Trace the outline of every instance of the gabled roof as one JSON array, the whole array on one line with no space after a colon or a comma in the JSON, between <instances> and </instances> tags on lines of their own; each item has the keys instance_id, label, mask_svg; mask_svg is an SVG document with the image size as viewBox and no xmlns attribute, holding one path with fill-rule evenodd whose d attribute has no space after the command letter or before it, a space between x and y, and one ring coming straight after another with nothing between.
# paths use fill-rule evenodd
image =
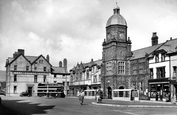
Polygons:
<instances>
[{"instance_id":1,"label":"gabled roof","mask_svg":"<svg viewBox=\"0 0 177 115\"><path fill-rule=\"evenodd\" d=\"M100 60L93 61L86 63L77 64L77 65L73 67L70 71L79 71L76 69L82 69L80 70L87 68L94 66L94 65L101 66L102 62L102 59L98 59Z\"/></svg>"},{"instance_id":2,"label":"gabled roof","mask_svg":"<svg viewBox=\"0 0 177 115\"><path fill-rule=\"evenodd\" d=\"M14 57L10 63L9 61L9 66L11 64L17 59L21 56L23 56L30 64L30 62L23 54L19 54L15 59Z\"/></svg>"},{"instance_id":3,"label":"gabled roof","mask_svg":"<svg viewBox=\"0 0 177 115\"><path fill-rule=\"evenodd\" d=\"M133 56L132 54L131 60L142 58L144 58L147 53L149 57L151 57L154 51L163 50L167 52L168 53L172 53L177 51L177 39L173 39L171 40L167 40L166 42L162 43L152 46L151 46L144 48L133 51L132 50Z\"/></svg>"},{"instance_id":4,"label":"gabled roof","mask_svg":"<svg viewBox=\"0 0 177 115\"><path fill-rule=\"evenodd\" d=\"M31 63L35 61L38 57L39 56L25 56Z\"/></svg>"},{"instance_id":5,"label":"gabled roof","mask_svg":"<svg viewBox=\"0 0 177 115\"><path fill-rule=\"evenodd\" d=\"M33 62L30 63L33 64L41 57L51 66L52 66L45 58L42 54L36 58Z\"/></svg>"}]
</instances>

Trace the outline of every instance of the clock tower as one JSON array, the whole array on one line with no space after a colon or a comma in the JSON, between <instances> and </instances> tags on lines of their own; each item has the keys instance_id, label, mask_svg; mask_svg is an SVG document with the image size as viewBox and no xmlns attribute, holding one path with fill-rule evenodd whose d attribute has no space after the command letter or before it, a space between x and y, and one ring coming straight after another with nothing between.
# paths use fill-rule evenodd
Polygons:
<instances>
[{"instance_id":1,"label":"clock tower","mask_svg":"<svg viewBox=\"0 0 177 115\"><path fill-rule=\"evenodd\" d=\"M112 16L108 19L106 26L106 39L104 39L104 41L102 45L103 46L102 59L103 63L102 70L102 86L105 98L111 98L112 96L112 90L120 88L120 87L124 89L128 88L128 84L121 81L122 79L126 79L127 77L130 73L130 60L129 60L131 56L131 42L129 38L127 38L127 23L123 16L120 15L120 9L118 5L116 3L116 7L113 10L114 12Z\"/></svg>"}]
</instances>

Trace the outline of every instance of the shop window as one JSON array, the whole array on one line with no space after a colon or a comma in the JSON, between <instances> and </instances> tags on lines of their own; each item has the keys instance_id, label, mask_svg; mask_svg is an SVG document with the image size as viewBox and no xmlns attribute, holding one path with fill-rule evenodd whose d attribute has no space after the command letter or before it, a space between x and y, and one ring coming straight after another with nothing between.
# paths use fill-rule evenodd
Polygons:
<instances>
[{"instance_id":1,"label":"shop window","mask_svg":"<svg viewBox=\"0 0 177 115\"><path fill-rule=\"evenodd\" d=\"M157 78L165 78L165 67L160 67L158 68L157 69Z\"/></svg>"}]
</instances>

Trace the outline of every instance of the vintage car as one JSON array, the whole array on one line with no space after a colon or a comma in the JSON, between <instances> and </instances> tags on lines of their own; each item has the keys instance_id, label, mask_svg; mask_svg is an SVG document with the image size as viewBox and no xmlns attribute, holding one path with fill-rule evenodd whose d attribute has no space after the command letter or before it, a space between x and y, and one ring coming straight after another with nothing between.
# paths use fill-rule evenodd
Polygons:
<instances>
[{"instance_id":1,"label":"vintage car","mask_svg":"<svg viewBox=\"0 0 177 115\"><path fill-rule=\"evenodd\" d=\"M22 92L20 95L21 97L26 96L30 97L31 95L27 92Z\"/></svg>"}]
</instances>

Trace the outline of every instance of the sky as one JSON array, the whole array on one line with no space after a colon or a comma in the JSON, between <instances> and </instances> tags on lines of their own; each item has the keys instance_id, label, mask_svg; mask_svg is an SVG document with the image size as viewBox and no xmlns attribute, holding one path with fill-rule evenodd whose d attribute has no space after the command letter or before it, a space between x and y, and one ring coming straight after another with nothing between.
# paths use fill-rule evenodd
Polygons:
<instances>
[{"instance_id":1,"label":"sky","mask_svg":"<svg viewBox=\"0 0 177 115\"><path fill-rule=\"evenodd\" d=\"M92 61L90 59L97 60L102 58L102 45L103 41L106 36L106 29L105 29L107 20L113 15L113 9L117 4L120 8L120 14L124 17L127 22L128 30L128 35L132 42L132 51L138 49L146 47L151 46L151 38L153 32L157 32L157 36L159 37L159 43L165 42L165 41L170 39L170 37L177 38L177 0L0 0L0 70L5 70L5 63L7 58L13 56L13 53L19 49L25 49L25 56L38 56L42 54L45 58L48 54L50 57L50 63L54 66L58 66L59 61L63 61L64 58L67 58L68 62L68 71L78 63L86 63Z\"/></svg>"}]
</instances>

